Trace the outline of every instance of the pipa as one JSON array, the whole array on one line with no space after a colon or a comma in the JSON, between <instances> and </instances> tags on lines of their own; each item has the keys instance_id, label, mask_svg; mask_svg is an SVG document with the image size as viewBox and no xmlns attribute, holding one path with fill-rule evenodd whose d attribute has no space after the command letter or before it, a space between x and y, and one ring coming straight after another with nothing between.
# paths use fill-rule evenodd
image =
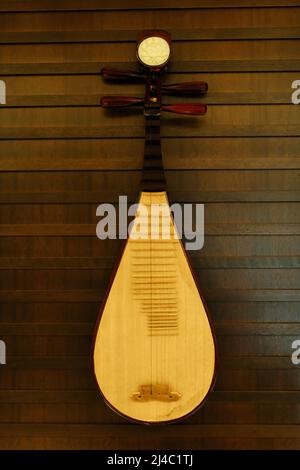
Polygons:
<instances>
[{"instance_id":1,"label":"pipa","mask_svg":"<svg viewBox=\"0 0 300 470\"><path fill-rule=\"evenodd\" d=\"M204 401L213 385L215 376L215 340L206 305L170 212L163 167L160 136L160 111L194 115L204 115L207 107L202 104L162 104L162 94L189 95L202 95L208 90L205 81L163 85L162 76L170 57L171 45L170 35L163 31L149 31L140 33L137 44L137 57L142 66L142 72L126 71L105 68L101 71L104 79L119 82L124 80L143 81L146 86L144 99L124 96L103 96L100 104L106 108L139 107L145 111L145 150L141 184L136 215L131 225L130 236L126 242L101 309L95 333L93 353L94 373L100 390L107 404L114 410L128 419L147 424L166 423L178 420L194 412ZM165 209L157 212L158 207Z\"/></svg>"}]
</instances>

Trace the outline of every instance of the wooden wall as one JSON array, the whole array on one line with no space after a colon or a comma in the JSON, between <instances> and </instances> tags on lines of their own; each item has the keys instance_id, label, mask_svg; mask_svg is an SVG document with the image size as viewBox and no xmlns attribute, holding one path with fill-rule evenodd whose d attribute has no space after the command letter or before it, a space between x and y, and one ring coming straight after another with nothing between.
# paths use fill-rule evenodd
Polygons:
<instances>
[{"instance_id":1,"label":"wooden wall","mask_svg":"<svg viewBox=\"0 0 300 470\"><path fill-rule=\"evenodd\" d=\"M7 344L7 366L0 366L0 447L24 449L167 448L221 449L300 448L300 369L291 364L291 341L300 337L299 236L300 107L291 104L291 81L300 78L300 9L298 0L126 0L0 0L0 76L7 84L7 106L0 108L1 129L0 222L1 313L0 336ZM98 396L90 368L91 335L100 303L119 249L118 241L99 241L95 235L95 208L99 203L116 201L119 194L128 194L132 200L138 187L143 151L143 116L129 113L107 114L98 105L100 95L107 93L142 94L143 86L125 85L120 89L102 82L99 71L104 64L135 68L135 34L146 27L170 30L174 37L173 60L167 81L202 79L208 81L210 90L205 102L209 105L207 116L201 120L165 115L163 121L163 150L171 199L177 201L205 202L206 239L204 249L192 256L216 326L219 351L219 372L215 390L201 410L181 424L153 429L130 424L110 411Z\"/></svg>"}]
</instances>

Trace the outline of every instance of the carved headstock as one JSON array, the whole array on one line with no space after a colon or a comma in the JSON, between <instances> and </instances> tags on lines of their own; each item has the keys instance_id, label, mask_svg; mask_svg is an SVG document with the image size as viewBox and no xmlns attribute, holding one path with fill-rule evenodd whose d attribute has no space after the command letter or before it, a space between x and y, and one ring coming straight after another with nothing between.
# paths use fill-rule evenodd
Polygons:
<instances>
[{"instance_id":1,"label":"carved headstock","mask_svg":"<svg viewBox=\"0 0 300 470\"><path fill-rule=\"evenodd\" d=\"M100 102L102 107L107 108L116 108L139 107L143 109L146 116L160 115L161 110L179 114L198 115L202 115L206 113L206 105L202 104L181 103L173 104L162 104L162 95L168 95L195 96L204 95L208 89L207 83L203 81L188 82L168 84L165 85L161 83L163 74L166 70L170 58L171 50L171 38L170 34L164 31L151 30L143 32L139 34L137 44L137 57L141 65L141 72L126 70L119 70L107 67L104 67L101 72L104 79L111 81L144 82L146 86L144 98L118 95L107 95L102 97Z\"/></svg>"}]
</instances>

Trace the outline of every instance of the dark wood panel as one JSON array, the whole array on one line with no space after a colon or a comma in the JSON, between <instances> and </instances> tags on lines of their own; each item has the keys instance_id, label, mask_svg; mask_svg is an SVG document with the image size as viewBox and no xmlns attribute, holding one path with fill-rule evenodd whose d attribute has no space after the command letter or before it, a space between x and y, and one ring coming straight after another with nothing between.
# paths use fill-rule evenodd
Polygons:
<instances>
[{"instance_id":1,"label":"dark wood panel","mask_svg":"<svg viewBox=\"0 0 300 470\"><path fill-rule=\"evenodd\" d=\"M71 404L79 403L84 404L96 404L100 407L102 400L96 391L65 391L33 390L29 391L25 390L12 390L9 394L5 391L0 391L0 403L23 404L31 403L42 404L46 403L51 404L62 404L66 403ZM215 402L226 403L234 403L253 402L263 404L272 403L276 402L281 404L288 403L299 403L299 392L291 391L280 392L276 391L262 391L258 392L236 391L213 391L209 399L209 403Z\"/></svg>"},{"instance_id":2,"label":"dark wood panel","mask_svg":"<svg viewBox=\"0 0 300 470\"><path fill-rule=\"evenodd\" d=\"M4 257L10 256L27 257L35 256L50 257L61 256L65 257L70 256L75 256L102 257L108 254L117 257L121 248L121 241L117 240L103 240L100 242L95 236L89 237L67 237L65 239L56 235L52 237L47 236L43 237L38 236L26 237L0 237L0 254ZM204 256L209 256L224 255L237 257L244 256L266 256L270 257L299 255L299 244L300 240L299 236L258 236L245 235L241 236L228 236L225 238L218 236L211 236L205 240L204 246L200 253Z\"/></svg>"},{"instance_id":3,"label":"dark wood panel","mask_svg":"<svg viewBox=\"0 0 300 470\"><path fill-rule=\"evenodd\" d=\"M84 391L89 390L96 391L96 386L91 371L82 369L78 370L62 369L55 370L37 369L32 370L26 369L8 369L2 370L1 389L3 392L13 390L42 390L51 390L60 393L61 391L76 390ZM219 391L248 391L257 392L261 390L270 391L300 391L299 373L295 367L292 369L262 369L245 369L243 370L223 367L218 370L218 380L214 390ZM250 358L244 355L243 360ZM288 364L289 358L285 358Z\"/></svg>"},{"instance_id":4,"label":"dark wood panel","mask_svg":"<svg viewBox=\"0 0 300 470\"><path fill-rule=\"evenodd\" d=\"M243 228L244 224L249 224L249 232L253 231L252 224L274 225L274 234L281 230L277 226L284 224L281 228L284 233L297 233L297 226L300 222L300 204L296 202L262 202L258 203L246 202L225 202L211 202L206 206L205 221L207 228L204 233L209 235L214 233L214 227L225 227L225 233L230 234L232 230L236 231L234 226L238 221L241 225L241 233L248 230ZM33 225L37 224L37 235L40 229L46 233L47 229L51 231L51 225L64 223L68 232L72 230L68 225L79 225L78 230L91 235L95 234L95 227L100 218L96 213L98 204L92 203L64 204L22 204L0 205L1 234L5 235L7 230L14 230L13 225L15 225L17 231L22 229L18 227L24 224L25 235L27 230L34 234ZM80 226L94 224L94 229ZM99 204L110 200L99 199ZM256 232L255 228L253 233L261 233L259 226ZM182 207L183 202L179 199L178 206ZM272 233L269 227L265 233ZM198 203L202 202L197 200L191 202ZM116 211L120 210L117 203ZM228 229L224 226L227 221Z\"/></svg>"},{"instance_id":5,"label":"dark wood panel","mask_svg":"<svg viewBox=\"0 0 300 470\"><path fill-rule=\"evenodd\" d=\"M225 403L207 402L202 409L187 420L186 426L193 424L214 424L217 418L220 424L233 424L237 425L258 424L299 424L299 404L292 404L280 403L274 406L274 403L268 404L245 403L243 402ZM86 423L111 424L116 423L125 424L125 420L109 411L105 411L105 405L101 406L95 403L91 404L27 404L10 404L0 405L0 422L4 424L11 415L11 423L56 423L63 419L66 424L71 423Z\"/></svg>"},{"instance_id":6,"label":"dark wood panel","mask_svg":"<svg viewBox=\"0 0 300 470\"><path fill-rule=\"evenodd\" d=\"M50 277L47 269L41 269L33 268L28 271L20 268L16 271L15 269L8 269L2 270L1 275L2 279L0 290L23 290L30 289L33 285L35 289L48 290L58 290L62 287L65 289L83 290L88 289L96 289L108 284L113 267L111 262L109 267L102 264L96 269L75 269L61 270L57 268L52 270ZM300 271L298 268L294 269L254 269L231 269L227 267L224 269L207 269L202 266L199 268L193 263L197 274L201 282L201 286L206 289L232 288L241 289L245 288L250 289L297 289L300 284Z\"/></svg>"},{"instance_id":7,"label":"dark wood panel","mask_svg":"<svg viewBox=\"0 0 300 470\"><path fill-rule=\"evenodd\" d=\"M79 390L83 391L88 390L96 391L96 385L91 370L85 369L80 370L60 369L35 369L31 370L26 368L24 369L16 369L5 367L1 372L1 390L5 393L9 394L10 390L53 390L58 393L70 390Z\"/></svg>"},{"instance_id":8,"label":"dark wood panel","mask_svg":"<svg viewBox=\"0 0 300 470\"><path fill-rule=\"evenodd\" d=\"M52 63L83 63L90 62L100 64L103 62L130 62L135 56L135 50L136 46L134 42L131 43L98 43L84 44L86 43L68 44L18 44L2 45L1 50L0 63L5 64L10 63L13 57L13 64L36 63L43 64ZM278 40L275 39L271 41L267 40L260 40L256 41L248 40L235 41L228 40L221 43L218 41L192 41L174 42L172 52L177 62L183 61L186 62L199 60L199 56L204 60L214 61L237 60L264 60L266 56L271 60L299 60L299 48L300 40L296 39Z\"/></svg>"},{"instance_id":9,"label":"dark wood panel","mask_svg":"<svg viewBox=\"0 0 300 470\"><path fill-rule=\"evenodd\" d=\"M63 323L43 323L35 324L22 322L22 323L12 322L14 323L1 323L1 334L7 336L64 336L92 336L95 326L95 322L91 323L84 322L78 323L73 322ZM224 336L246 336L250 335L257 336L285 336L296 335L300 336L300 323L254 323L237 323L233 325L232 323L215 323L216 332L219 337Z\"/></svg>"},{"instance_id":10,"label":"dark wood panel","mask_svg":"<svg viewBox=\"0 0 300 470\"><path fill-rule=\"evenodd\" d=\"M90 0L83 5L81 0L44 0L42 4L39 0L4 0L1 4L0 11L57 11L61 10L70 11L93 10L97 11L108 10L138 10L153 9L157 10L164 9L207 8L230 8L269 7L283 7L298 6L297 0L265 0L261 1L257 0L189 0L184 5L178 0L145 0L142 4L137 0L132 0L126 3L126 9L122 0L113 0L108 3L96 0Z\"/></svg>"},{"instance_id":11,"label":"dark wood panel","mask_svg":"<svg viewBox=\"0 0 300 470\"><path fill-rule=\"evenodd\" d=\"M95 324L99 311L99 299L95 302L79 303L75 302L65 303L52 303L47 302L30 304L31 303L1 303L1 323L10 321L21 322L27 322L38 323L50 321L60 323L61 321L68 322L94 322ZM81 363L80 357L77 363ZM54 358L50 358L51 361ZM25 361L23 365L27 362Z\"/></svg>"},{"instance_id":12,"label":"dark wood panel","mask_svg":"<svg viewBox=\"0 0 300 470\"><path fill-rule=\"evenodd\" d=\"M252 391L263 390L268 391L299 390L300 385L299 380L299 372L295 366L293 370L236 370L232 371L220 370L218 376L216 387L216 390L245 390Z\"/></svg>"},{"instance_id":13,"label":"dark wood panel","mask_svg":"<svg viewBox=\"0 0 300 470\"><path fill-rule=\"evenodd\" d=\"M51 224L37 224L25 222L21 224L2 224L0 227L0 237L14 236L56 236L74 237L75 236L96 237L96 224L73 224L63 223L59 224L55 223ZM300 223L287 223L271 223L267 224L259 223L211 223L205 225L205 236L215 235L222 236L249 235L300 235ZM187 234L190 238L192 234Z\"/></svg>"},{"instance_id":14,"label":"dark wood panel","mask_svg":"<svg viewBox=\"0 0 300 470\"><path fill-rule=\"evenodd\" d=\"M78 22L78 12L74 11L64 12L29 12L21 14L9 13L2 13L2 33L0 37L5 37L7 32L25 35L20 37L26 43L31 36L26 33L36 32L36 42L43 42L45 38L45 33L56 34L55 42L64 42L64 36L72 35L73 40L78 43L87 33L97 41L136 41L138 29L146 29L161 28L161 25L171 33L173 40L188 39L193 38L198 40L205 37L221 39L224 32L227 38L237 28L236 37L241 40L249 30L253 29L253 37L257 39L262 33L263 37L269 32L268 37L276 39L278 28L287 28L287 34L295 28L299 28L300 20L299 4L295 7L282 9L278 8L264 8L263 3L260 8L244 9L237 8L233 9L198 9L180 8L173 10L171 15L169 9L161 9L158 13L155 8L151 8L144 14L139 10L143 7L144 1L138 11L132 10L126 12L126 21L124 21L124 11L82 11Z\"/></svg>"},{"instance_id":15,"label":"dark wood panel","mask_svg":"<svg viewBox=\"0 0 300 470\"><path fill-rule=\"evenodd\" d=\"M79 370L90 369L91 365L90 356L71 356L67 357L61 356L54 356L50 357L42 356L10 356L10 370L58 370ZM219 359L219 368L229 370L285 370L294 369L294 365L290 360L290 356L221 356ZM58 392L57 397L62 393L61 401L63 401L66 392ZM259 402L260 395L264 396L264 392L256 393ZM219 393L225 393L225 395L230 392L219 392L213 391L212 396ZM6 392L3 392L3 397L11 398ZM17 396L21 396L21 391L17 391ZM254 402L255 391L251 396ZM43 388L37 393L43 394ZM95 390L94 394L99 398L98 394ZM82 391L77 392L80 395ZM279 392L284 394L286 392ZM242 394L247 392L241 392Z\"/></svg>"},{"instance_id":16,"label":"dark wood panel","mask_svg":"<svg viewBox=\"0 0 300 470\"><path fill-rule=\"evenodd\" d=\"M174 61L170 64L169 69L170 73L217 72L276 72L280 71L287 72L298 72L300 68L300 62L297 58L293 59L275 59L270 59L236 60L232 59L214 60L188 60L184 62ZM95 74L99 76L100 69L105 66L117 68L125 68L136 69L136 63L131 61L115 62L110 61L92 62L48 62L43 63L31 62L19 62L17 63L0 63L0 72L2 76L11 75L40 75L44 73L48 75L67 74Z\"/></svg>"},{"instance_id":17,"label":"dark wood panel","mask_svg":"<svg viewBox=\"0 0 300 470\"><path fill-rule=\"evenodd\" d=\"M300 169L300 160L298 153L300 137L283 137L279 139L275 137L261 137L257 138L237 137L207 138L207 137L183 139L172 138L163 140L164 161L166 169L206 169L210 171L201 173L201 188L208 190L231 190L236 187L240 190L260 190L299 189L299 173L287 169ZM111 139L63 140L0 140L1 161L0 166L1 171L35 171L25 178L13 174L1 173L1 190L8 191L13 183L15 189L26 191L32 190L31 180L36 188L41 180L40 189L56 188L58 190L65 187L61 185L56 181L70 181L70 187L75 190L85 189L98 190L101 183L99 169L126 170L140 169L142 165L143 147L143 139L128 139L120 141ZM235 173L223 172L221 180L217 169L241 169L245 170L262 169L273 169L273 172L251 172ZM70 176L63 173L55 175L40 174L41 170L53 171L64 170L72 171ZM115 180L119 182L123 175L119 172L115 174ZM94 173L83 173L84 170L93 170ZM171 174L168 172L168 182L171 183ZM232 186L232 176L235 182Z\"/></svg>"},{"instance_id":18,"label":"dark wood panel","mask_svg":"<svg viewBox=\"0 0 300 470\"><path fill-rule=\"evenodd\" d=\"M40 76L8 76L5 80L7 88L7 106L88 106L99 106L99 97L105 94L122 93L126 95L139 96L144 94L143 84L129 84L125 82L116 86L108 82L104 82L99 75L42 75ZM209 92L200 100L208 104L236 104L240 103L265 104L289 104L291 100L291 85L293 81L298 79L298 74L294 72L268 73L269 72L251 73L236 73L166 74L164 78L165 83L197 80L206 80L209 84ZM173 102L178 101L178 97L166 96L163 101ZM188 97L184 100L191 101L196 99Z\"/></svg>"},{"instance_id":19,"label":"dark wood panel","mask_svg":"<svg viewBox=\"0 0 300 470\"><path fill-rule=\"evenodd\" d=\"M25 322L39 323L48 322L90 322L95 323L98 315L100 298L93 302L80 303L71 301L67 303L53 302L49 299L41 303L37 302L33 303L34 304L17 302L13 303L1 303L1 323L16 321L20 323ZM255 302L251 301L243 302L218 302L210 301L209 304L211 316L215 322L225 322L235 324L238 322L269 322L278 323L291 322L297 323L299 316L299 302L273 302L267 301ZM261 358L257 357L254 362L248 357L248 362L242 363L242 368L254 367L259 368ZM238 368L239 364L235 357L229 367ZM273 362L270 364L263 362L262 368L267 368L272 366ZM284 364L278 363L277 368L283 368ZM25 358L22 363L24 367L26 363ZM295 367L289 361L290 367ZM55 359L49 358L50 361Z\"/></svg>"},{"instance_id":20,"label":"dark wood panel","mask_svg":"<svg viewBox=\"0 0 300 470\"><path fill-rule=\"evenodd\" d=\"M1 172L0 177L0 203L36 204L47 203L48 205L61 203L67 206L71 204L94 204L85 208L96 207L95 203L107 202L118 203L120 194L127 194L128 205L136 200L140 176L140 172L129 170L123 171L67 172L18 172ZM277 201L283 203L285 208L295 208L299 197L300 173L289 170L267 170L263 171L247 169L241 171L231 170L203 170L199 171L195 169L182 171L166 170L166 177L171 201L175 202L237 202L261 202L263 207L279 207L275 204L268 206L267 202ZM14 217L14 221L21 220ZM251 208L250 203L246 207ZM2 211L8 210L2 207Z\"/></svg>"},{"instance_id":21,"label":"dark wood panel","mask_svg":"<svg viewBox=\"0 0 300 470\"><path fill-rule=\"evenodd\" d=\"M178 437L157 437L155 436L151 439L145 439L144 435L126 436L126 442L120 438L113 439L99 438L92 435L91 437L79 437L74 435L67 437L52 437L49 439L46 431L38 437L34 436L17 438L8 436L6 438L0 437L1 450L14 450L17 442L19 450L63 450L67 449L72 450L80 450L85 449L96 450L103 449L115 451L116 449L121 450L135 449L137 450L162 450L169 449L190 451L191 447L194 449L209 450L261 450L272 449L293 450L300 449L300 439L294 438L264 438L224 437L220 438L212 437L208 438L195 436L186 438L182 436Z\"/></svg>"},{"instance_id":22,"label":"dark wood panel","mask_svg":"<svg viewBox=\"0 0 300 470\"><path fill-rule=\"evenodd\" d=\"M110 41L113 42L135 42L138 32L136 31L116 31L73 31L21 32L10 32L0 33L0 44L6 45L11 44L38 44L77 43L98 43ZM171 32L173 41L182 41L192 40L196 41L203 40L247 40L251 39L255 40L270 39L300 39L300 27L292 27L286 28L282 27L274 28L275 27L233 28L228 29L222 28L183 30L171 30L169 26L169 31Z\"/></svg>"},{"instance_id":23,"label":"dark wood panel","mask_svg":"<svg viewBox=\"0 0 300 470\"><path fill-rule=\"evenodd\" d=\"M153 428L149 427L142 427L130 424L100 426L87 424L83 425L69 424L70 425L54 424L50 426L41 424L11 424L11 425L0 425L0 435L3 436L11 435L25 437L31 436L39 437L43 436L52 437L61 437L76 435L80 437L102 437L103 443L106 438L108 443L117 438L121 438L124 434L136 440L138 436L148 439L153 440ZM258 427L254 425L237 426L233 425L187 425L185 426L157 427L155 433L157 438L167 437L171 439L176 437L186 439L193 439L194 436L203 437L215 437L228 438L228 436L246 438L252 437L257 438L299 438L299 427L296 425L262 425Z\"/></svg>"},{"instance_id":24,"label":"dark wood panel","mask_svg":"<svg viewBox=\"0 0 300 470\"><path fill-rule=\"evenodd\" d=\"M250 370L254 371L265 370L277 370L281 371L290 370L290 369L295 371L295 365L291 362L289 354L288 356L224 356L219 358L220 365L220 369L237 370ZM264 392L262 388L254 392L255 393L259 402L259 394Z\"/></svg>"},{"instance_id":25,"label":"dark wood panel","mask_svg":"<svg viewBox=\"0 0 300 470\"><path fill-rule=\"evenodd\" d=\"M173 201L184 202L188 202L201 201L202 203L221 202L300 202L300 191L287 190L279 191L220 191L216 192L211 190L207 191L195 190L178 190L174 189L169 191L169 195ZM24 204L43 203L47 204L52 203L70 204L79 203L99 203L104 200L108 200L112 202L117 202L115 191L111 193L102 191L65 191L61 192L18 192L0 193L0 204ZM127 190L128 202L130 203L136 200L136 191L132 189L131 193Z\"/></svg>"},{"instance_id":26,"label":"dark wood panel","mask_svg":"<svg viewBox=\"0 0 300 470\"><path fill-rule=\"evenodd\" d=\"M33 370L74 370L72 369L81 370L90 369L91 365L91 360L90 356L58 357L54 356L50 357L26 356L21 357L19 356L10 356L9 364L10 370L18 370L22 369ZM22 403L21 399L23 391L26 399L26 390L12 390L11 396L7 391L0 393L0 401L5 399L9 400L12 398L12 402L17 402ZM90 399L93 395L98 401L100 397L96 390L93 392L87 392L79 390L74 390L75 397L78 397L79 401L85 401L89 395ZM45 397L46 398L41 398L41 402L54 402L48 399L47 400L48 392L42 389L34 391L33 395L34 400L39 396L43 397L43 393L45 392ZM56 401L60 402L64 402L69 392L60 391L56 393ZM71 403L77 401L72 398L69 402ZM274 361L274 368L276 368L276 364ZM13 397L20 397L15 399ZM83 397L80 400L79 397ZM34 401L37 403L40 401Z\"/></svg>"},{"instance_id":27,"label":"dark wood panel","mask_svg":"<svg viewBox=\"0 0 300 470\"><path fill-rule=\"evenodd\" d=\"M49 204L63 204L66 210L66 205L98 203L105 202L118 203L120 194L127 194L128 205L136 200L140 173L131 171L123 172L114 171L114 172L75 173L71 171L67 174L60 172L47 173L35 172L10 173L6 172L0 175L1 188L0 193L0 204ZM232 171L223 172L222 183L219 182L219 171L191 171L179 172L166 170L166 177L168 184L170 201L175 202L200 202L204 203L247 202L288 202L292 203L299 202L299 174L287 170L277 171L253 171L243 170L242 172ZM20 220L13 215L14 211L12 207L4 209L2 206L1 210L3 221L11 219ZM5 219L7 210L12 211L11 216ZM88 213L94 210L87 206ZM24 217L26 217L26 206L24 206ZM54 205L49 214L56 210ZM33 222L36 210L33 208ZM72 206L66 214L72 212Z\"/></svg>"},{"instance_id":28,"label":"dark wood panel","mask_svg":"<svg viewBox=\"0 0 300 470\"><path fill-rule=\"evenodd\" d=\"M7 269L14 270L26 269L27 270L37 269L42 270L58 270L56 269L70 270L74 269L78 270L113 269L116 261L115 257L106 257L99 258L91 257L51 257L47 258L29 257L0 257L0 269L3 270ZM248 257L244 256L237 257L231 256L204 256L198 253L191 253L190 257L195 268L204 268L216 270L221 268L236 269L244 268L253 269L277 269L300 268L300 256L279 256L275 257L259 256Z\"/></svg>"},{"instance_id":29,"label":"dark wood panel","mask_svg":"<svg viewBox=\"0 0 300 470\"><path fill-rule=\"evenodd\" d=\"M233 322L234 324L239 321L242 322L285 322L297 322L299 318L296 311L299 311L299 304L296 302L271 302L267 301L257 302L242 302L244 303L232 302L222 303L212 301L209 305L211 313L215 321Z\"/></svg>"},{"instance_id":30,"label":"dark wood panel","mask_svg":"<svg viewBox=\"0 0 300 470\"><path fill-rule=\"evenodd\" d=\"M143 116L134 111L129 112L109 113L100 108L88 107L80 107L80 113L74 113L73 108L4 108L2 112L5 125L1 130L0 137L4 139L11 138L44 138L115 137L131 138L136 137L143 137L144 133L143 122ZM299 136L300 120L297 106L291 104L279 106L253 105L211 106L205 119L190 118L173 115L165 115L162 124L162 133L163 137L238 136ZM27 127L23 127L25 122Z\"/></svg>"},{"instance_id":31,"label":"dark wood panel","mask_svg":"<svg viewBox=\"0 0 300 470\"><path fill-rule=\"evenodd\" d=\"M6 290L0 291L0 302L89 302L94 302L101 301L104 296L103 288L96 291L91 289L71 290L22 290L16 291ZM275 301L281 302L296 301L300 301L300 290L294 289L223 289L205 289L204 293L206 298L210 301L227 302L249 302L253 301L260 302Z\"/></svg>"},{"instance_id":32,"label":"dark wood panel","mask_svg":"<svg viewBox=\"0 0 300 470\"><path fill-rule=\"evenodd\" d=\"M62 139L110 138L117 137L116 133L123 138L137 137L141 138L144 133L143 126L122 126L117 128L107 126L95 127L82 127L84 126L65 127L61 126L57 127L52 126L40 127L32 125L31 127L8 127L0 129L0 139ZM186 134L192 137L198 137L202 136L207 137L226 137L230 136L234 137L257 136L265 137L274 136L280 137L300 135L298 123L293 123L287 124L283 129L280 125L275 124L270 127L266 124L256 126L249 123L245 125L221 124L214 128L207 123L203 128L190 128L188 132L184 132L184 122L179 120L175 124L170 121L165 123L163 127L163 137L166 138Z\"/></svg>"},{"instance_id":33,"label":"dark wood panel","mask_svg":"<svg viewBox=\"0 0 300 470\"><path fill-rule=\"evenodd\" d=\"M300 172L287 169L257 170L246 167L242 171L210 169L198 171L194 168L184 171L166 170L166 176L171 193L185 191L189 188L194 191L198 189L216 194L220 192L244 192L261 193L268 190L272 193L279 191L285 193L292 191L296 193L299 188L300 180ZM0 194L13 190L18 194L27 194L33 191L41 193L41 195L56 191L63 192L67 197L70 192L84 191L93 193L98 191L101 195L103 187L110 196L114 195L113 201L120 191L129 190L134 183L138 187L140 173L128 170L125 172L121 170L107 171L82 171L78 172L71 169L69 172L57 171L49 173L40 171L26 172L1 172L0 177ZM199 146L199 152L203 151L203 140ZM187 161L189 157L182 156L182 160ZM239 140L238 144L244 143ZM60 155L56 156L60 160Z\"/></svg>"}]
</instances>

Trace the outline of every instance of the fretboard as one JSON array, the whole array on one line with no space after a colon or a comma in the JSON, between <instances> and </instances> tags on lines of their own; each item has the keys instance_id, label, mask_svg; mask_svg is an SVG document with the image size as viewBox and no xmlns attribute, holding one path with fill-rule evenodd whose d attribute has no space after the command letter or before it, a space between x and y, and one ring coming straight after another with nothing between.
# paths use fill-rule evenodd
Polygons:
<instances>
[{"instance_id":1,"label":"fretboard","mask_svg":"<svg viewBox=\"0 0 300 470\"><path fill-rule=\"evenodd\" d=\"M141 191L164 191L166 188L161 148L160 129L160 116L154 116L145 116L145 142L144 159L141 183Z\"/></svg>"}]
</instances>

